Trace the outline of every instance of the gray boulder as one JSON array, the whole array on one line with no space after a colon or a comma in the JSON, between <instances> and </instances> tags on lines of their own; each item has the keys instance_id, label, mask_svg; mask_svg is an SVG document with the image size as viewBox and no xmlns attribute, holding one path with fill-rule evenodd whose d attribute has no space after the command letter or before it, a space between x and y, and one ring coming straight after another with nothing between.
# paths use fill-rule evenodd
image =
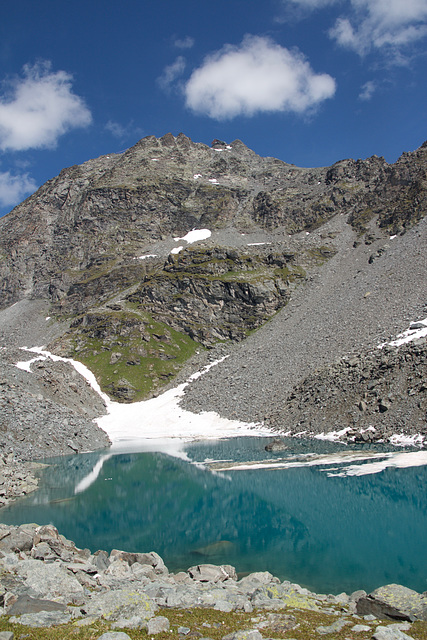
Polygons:
<instances>
[{"instance_id":1,"label":"gray boulder","mask_svg":"<svg viewBox=\"0 0 427 640\"><path fill-rule=\"evenodd\" d=\"M28 559L18 563L15 570L16 574L20 577L25 579L25 585L29 596L42 599L55 600L66 603L72 602L75 604L82 602L83 593L83 587L75 577L69 574L65 568L60 564L55 563L51 564L46 564L38 560Z\"/></svg>"},{"instance_id":2,"label":"gray boulder","mask_svg":"<svg viewBox=\"0 0 427 640\"><path fill-rule=\"evenodd\" d=\"M87 615L108 620L116 621L121 618L130 618L134 616L138 616L145 620L152 618L155 614L157 610L157 605L144 593L128 588L105 592L100 594L93 594L90 600L85 604L84 609Z\"/></svg>"},{"instance_id":3,"label":"gray boulder","mask_svg":"<svg viewBox=\"0 0 427 640\"><path fill-rule=\"evenodd\" d=\"M136 563L143 565L147 565L153 568L156 574L168 575L168 571L161 557L156 552L140 553L132 553L114 549L111 551L110 560L112 561L120 559L127 563L130 567Z\"/></svg>"},{"instance_id":4,"label":"gray boulder","mask_svg":"<svg viewBox=\"0 0 427 640\"><path fill-rule=\"evenodd\" d=\"M225 635L222 640L263 640L263 637L259 631L255 629L250 629L246 630L240 630L236 632Z\"/></svg>"},{"instance_id":5,"label":"gray boulder","mask_svg":"<svg viewBox=\"0 0 427 640\"><path fill-rule=\"evenodd\" d=\"M0 541L0 551L7 553L23 551L30 551L33 545L33 539L31 532L22 527L15 527L17 528L12 528L8 531L3 531Z\"/></svg>"},{"instance_id":6,"label":"gray boulder","mask_svg":"<svg viewBox=\"0 0 427 640\"><path fill-rule=\"evenodd\" d=\"M331 634L338 633L347 625L352 624L352 621L342 618L337 620L330 625L326 626L319 626L316 628L316 632L322 635L327 635Z\"/></svg>"},{"instance_id":7,"label":"gray boulder","mask_svg":"<svg viewBox=\"0 0 427 640\"><path fill-rule=\"evenodd\" d=\"M412 637L398 629L394 628L394 624L389 626L378 626L375 631L373 635L373 640L412 640Z\"/></svg>"},{"instance_id":8,"label":"gray boulder","mask_svg":"<svg viewBox=\"0 0 427 640\"><path fill-rule=\"evenodd\" d=\"M39 611L41 612L24 614L18 617L14 616L9 619L11 623L32 627L50 627L67 624L71 621L72 617L70 614L59 611Z\"/></svg>"},{"instance_id":9,"label":"gray boulder","mask_svg":"<svg viewBox=\"0 0 427 640\"><path fill-rule=\"evenodd\" d=\"M123 632L114 632L109 631L104 633L100 636L99 636L97 640L131 640L130 636L127 633Z\"/></svg>"},{"instance_id":10,"label":"gray boulder","mask_svg":"<svg viewBox=\"0 0 427 640\"><path fill-rule=\"evenodd\" d=\"M57 563L47 564L41 561L32 559L27 559L17 564L15 571L18 576L25 579L25 585L30 596L36 598L58 600L65 603L71 603L78 604L82 602L84 591L82 586L75 577L71 575L62 565Z\"/></svg>"},{"instance_id":11,"label":"gray boulder","mask_svg":"<svg viewBox=\"0 0 427 640\"><path fill-rule=\"evenodd\" d=\"M157 616L150 619L147 623L147 631L148 635L154 635L160 633L169 631L170 625L169 620L164 616Z\"/></svg>"},{"instance_id":12,"label":"gray boulder","mask_svg":"<svg viewBox=\"0 0 427 640\"><path fill-rule=\"evenodd\" d=\"M192 579L202 582L223 582L230 579L233 580L237 580L237 574L235 568L230 565L221 565L219 566L211 564L201 564L189 568L187 571Z\"/></svg>"},{"instance_id":13,"label":"gray boulder","mask_svg":"<svg viewBox=\"0 0 427 640\"><path fill-rule=\"evenodd\" d=\"M379 618L401 620L407 620L411 622L418 620L427 620L427 596L400 585L392 584L378 588L367 596L361 598L357 601L356 610L359 615L372 614Z\"/></svg>"},{"instance_id":14,"label":"gray boulder","mask_svg":"<svg viewBox=\"0 0 427 640\"><path fill-rule=\"evenodd\" d=\"M279 438L275 438L265 446L265 451L274 453L276 452L280 452L284 451L288 449L288 447L285 442L285 441Z\"/></svg>"},{"instance_id":15,"label":"gray boulder","mask_svg":"<svg viewBox=\"0 0 427 640\"><path fill-rule=\"evenodd\" d=\"M48 600L33 598L27 595L20 595L17 599L7 610L7 614L15 616L25 614L38 613L42 611L66 611L67 609L66 605L61 603Z\"/></svg>"}]
</instances>

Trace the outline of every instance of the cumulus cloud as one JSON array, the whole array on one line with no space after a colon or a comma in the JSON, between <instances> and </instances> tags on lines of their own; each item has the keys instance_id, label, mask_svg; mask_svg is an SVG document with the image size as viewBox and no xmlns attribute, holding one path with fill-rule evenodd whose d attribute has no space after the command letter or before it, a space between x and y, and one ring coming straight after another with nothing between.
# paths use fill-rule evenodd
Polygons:
<instances>
[{"instance_id":1,"label":"cumulus cloud","mask_svg":"<svg viewBox=\"0 0 427 640\"><path fill-rule=\"evenodd\" d=\"M363 56L373 49L381 49L394 50L398 59L397 53L407 45L414 43L427 35L427 0L351 0L351 15L339 17L329 32L331 37L336 40L339 45L353 50Z\"/></svg>"},{"instance_id":2,"label":"cumulus cloud","mask_svg":"<svg viewBox=\"0 0 427 640\"><path fill-rule=\"evenodd\" d=\"M161 75L157 78L157 82L160 87L166 92L170 91L174 83L183 73L185 69L186 65L186 59L182 56L178 56L172 64L165 67Z\"/></svg>"},{"instance_id":3,"label":"cumulus cloud","mask_svg":"<svg viewBox=\"0 0 427 640\"><path fill-rule=\"evenodd\" d=\"M219 51L207 57L201 66L193 72L184 88L187 106L196 113L205 114L217 120L229 119L239 115L252 116L260 112L291 112L302 114L312 110L324 100L333 96L336 88L335 81L329 74L316 74L302 54L295 50L291 51L277 44L267 37L249 36L245 37L240 46L227 45Z\"/></svg>"},{"instance_id":4,"label":"cumulus cloud","mask_svg":"<svg viewBox=\"0 0 427 640\"><path fill-rule=\"evenodd\" d=\"M189 49L193 47L195 42L194 38L193 38L189 36L184 37L186 38L179 39L175 39L174 44L174 46L180 49Z\"/></svg>"},{"instance_id":5,"label":"cumulus cloud","mask_svg":"<svg viewBox=\"0 0 427 640\"><path fill-rule=\"evenodd\" d=\"M18 175L13 175L8 171L6 172L0 172L0 205L4 207L15 205L23 200L24 197L32 193L36 190L37 186L33 179L26 174Z\"/></svg>"},{"instance_id":6,"label":"cumulus cloud","mask_svg":"<svg viewBox=\"0 0 427 640\"><path fill-rule=\"evenodd\" d=\"M0 97L0 147L3 151L10 150L23 150L31 148L47 148L55 146L59 137L70 129L78 127L85 127L91 123L91 114L82 98L72 92L72 76L64 71L52 72L50 63L44 62L33 66L25 65L23 76L8 82L7 89Z\"/></svg>"}]
</instances>

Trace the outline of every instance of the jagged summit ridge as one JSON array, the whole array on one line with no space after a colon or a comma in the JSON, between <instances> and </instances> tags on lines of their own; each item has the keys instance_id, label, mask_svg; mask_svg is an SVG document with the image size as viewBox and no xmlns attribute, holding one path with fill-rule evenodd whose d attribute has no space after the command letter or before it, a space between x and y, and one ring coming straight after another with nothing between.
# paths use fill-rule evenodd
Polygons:
<instances>
[{"instance_id":1,"label":"jagged summit ridge","mask_svg":"<svg viewBox=\"0 0 427 640\"><path fill-rule=\"evenodd\" d=\"M279 229L291 234L320 225L337 213L348 215L350 223L361 232L367 229L369 221L375 217L394 234L423 217L427 208L426 147L404 155L392 166L375 156L366 160L342 160L330 167L311 169L300 168L272 158L261 158L239 141L210 147L192 141L184 135L167 134L161 138L146 137L122 154L104 156L64 170L0 221L0 290L2 307L28 296L53 300L64 298L71 285L96 261L115 266L129 262L146 251L153 241L183 235L193 228L221 229L232 226L242 232Z\"/></svg>"}]
</instances>

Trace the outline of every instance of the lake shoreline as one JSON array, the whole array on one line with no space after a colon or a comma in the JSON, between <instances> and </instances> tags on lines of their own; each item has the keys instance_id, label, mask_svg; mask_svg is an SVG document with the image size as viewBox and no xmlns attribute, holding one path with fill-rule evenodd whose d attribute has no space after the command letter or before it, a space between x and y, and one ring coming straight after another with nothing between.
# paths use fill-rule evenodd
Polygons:
<instances>
[{"instance_id":1,"label":"lake shoreline","mask_svg":"<svg viewBox=\"0 0 427 640\"><path fill-rule=\"evenodd\" d=\"M3 614L10 616L9 623L30 626L53 626L73 623L78 626L87 626L101 620L110 622L113 628L145 629L160 609L214 609L221 612L267 613L268 620L273 613L278 621L282 612L297 611L326 614L332 618L332 625L317 633L336 633L347 625L365 625L357 632L370 632L370 636L359 635L360 638L370 637L381 620L395 623L395 630L408 631L413 623L427 620L427 596L397 584L380 587L369 594L361 590L349 594L343 593L336 595L314 593L286 580L281 581L268 572L255 572L241 578L231 565L198 564L176 574L170 573L159 555L154 552L136 553L114 550L109 554L101 550L94 553L87 549L79 549L50 525L27 524L19 526L0 525L0 564L3 576L13 575L13 580L3 580Z\"/></svg>"}]
</instances>

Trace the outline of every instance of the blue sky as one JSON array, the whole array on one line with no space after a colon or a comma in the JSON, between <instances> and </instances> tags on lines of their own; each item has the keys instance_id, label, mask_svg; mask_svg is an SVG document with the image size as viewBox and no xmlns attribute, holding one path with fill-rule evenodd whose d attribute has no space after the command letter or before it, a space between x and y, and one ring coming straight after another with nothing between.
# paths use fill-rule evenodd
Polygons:
<instances>
[{"instance_id":1,"label":"blue sky","mask_svg":"<svg viewBox=\"0 0 427 640\"><path fill-rule=\"evenodd\" d=\"M426 140L427 70L427 0L218 0L211 2L188 0L74 0L70 3L56 0L16 0L2 3L0 10L0 216L63 168L103 154L122 151L147 135L183 132L195 141L210 144L214 137L230 142L238 138L262 156L273 156L300 166L326 166L346 157L365 158L377 153L393 163L403 151L414 150Z\"/></svg>"}]
</instances>

